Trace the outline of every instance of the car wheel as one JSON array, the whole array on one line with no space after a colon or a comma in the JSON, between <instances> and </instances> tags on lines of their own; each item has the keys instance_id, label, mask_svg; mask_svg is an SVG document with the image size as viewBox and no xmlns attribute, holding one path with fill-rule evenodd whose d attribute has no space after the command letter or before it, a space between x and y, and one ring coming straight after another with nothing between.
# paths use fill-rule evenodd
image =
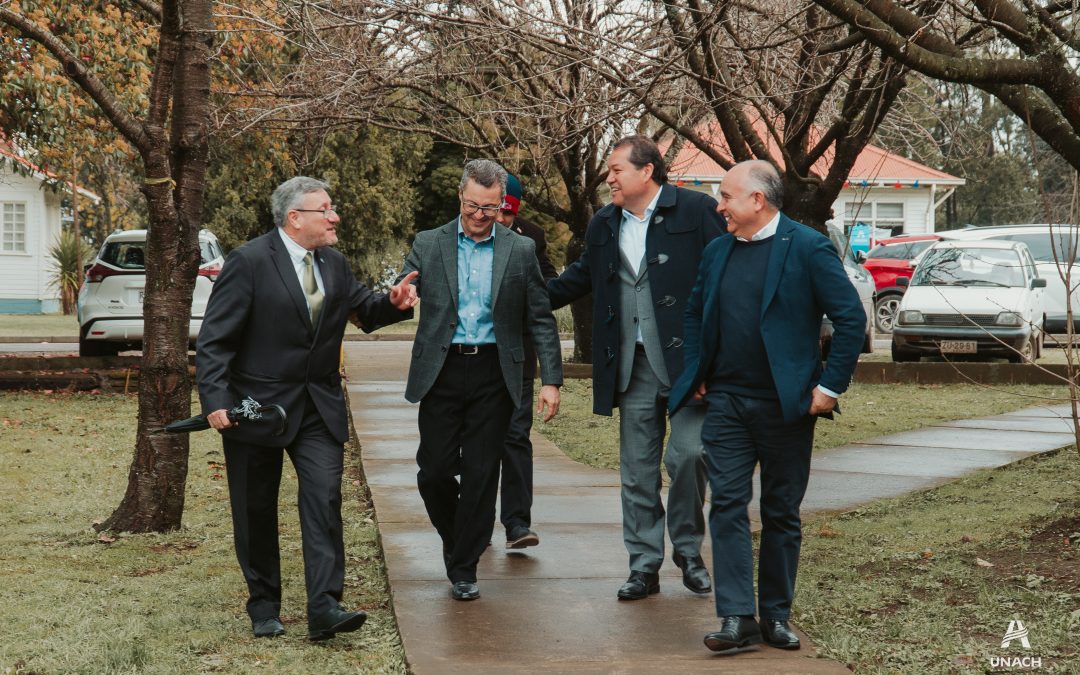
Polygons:
<instances>
[{"instance_id":1,"label":"car wheel","mask_svg":"<svg viewBox=\"0 0 1080 675\"><path fill-rule=\"evenodd\" d=\"M1024 363L1033 362L1036 357L1034 356L1036 348L1035 345L1037 338L1033 334L1020 351L1014 351L1007 356L1009 363Z\"/></svg>"},{"instance_id":2,"label":"car wheel","mask_svg":"<svg viewBox=\"0 0 1080 675\"><path fill-rule=\"evenodd\" d=\"M882 297L877 300L874 307L875 319L875 323L878 330L884 332L891 332L893 326L896 318L896 314L901 301L902 295L890 294Z\"/></svg>"},{"instance_id":3,"label":"car wheel","mask_svg":"<svg viewBox=\"0 0 1080 675\"><path fill-rule=\"evenodd\" d=\"M905 351L900 349L894 339L891 346L891 352L892 360L899 363L906 362L917 362L921 359L921 355L917 353Z\"/></svg>"},{"instance_id":4,"label":"car wheel","mask_svg":"<svg viewBox=\"0 0 1080 675\"><path fill-rule=\"evenodd\" d=\"M119 346L109 342L80 339L79 344L79 355L83 357L94 357L117 356L119 352Z\"/></svg>"}]
</instances>

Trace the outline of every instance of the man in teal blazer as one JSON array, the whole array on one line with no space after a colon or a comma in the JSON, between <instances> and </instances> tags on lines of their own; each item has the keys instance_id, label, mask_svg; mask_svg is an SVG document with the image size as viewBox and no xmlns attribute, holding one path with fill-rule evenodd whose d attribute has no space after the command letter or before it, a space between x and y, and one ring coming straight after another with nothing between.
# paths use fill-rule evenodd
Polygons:
<instances>
[{"instance_id":1,"label":"man in teal blazer","mask_svg":"<svg viewBox=\"0 0 1080 675\"><path fill-rule=\"evenodd\" d=\"M815 421L820 416L830 417L852 377L863 339L866 317L857 294L828 238L780 213L784 186L775 168L768 162L756 160L736 164L724 178L718 210L726 218L728 233L707 246L686 311L683 374L670 393L672 415L691 399L706 399L707 409L702 435L712 496L710 515L716 607L722 630L706 635L705 642L710 650L724 652L764 641L779 648L798 649L800 641L788 624L801 542L800 506L807 487ZM747 506L751 498L754 468L760 464L762 526L757 605L755 613L752 551ZM828 364L822 369L819 340L822 315L830 317L835 329Z\"/></svg>"}]
</instances>

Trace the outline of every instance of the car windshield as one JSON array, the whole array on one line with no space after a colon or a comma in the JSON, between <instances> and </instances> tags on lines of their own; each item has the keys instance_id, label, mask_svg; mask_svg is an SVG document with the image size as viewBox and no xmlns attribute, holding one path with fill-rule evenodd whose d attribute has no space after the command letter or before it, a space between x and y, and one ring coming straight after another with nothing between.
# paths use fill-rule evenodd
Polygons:
<instances>
[{"instance_id":1,"label":"car windshield","mask_svg":"<svg viewBox=\"0 0 1080 675\"><path fill-rule=\"evenodd\" d=\"M917 267L911 282L912 286L980 286L1021 287L1025 285L1025 279L1020 258L1014 250L976 247L945 247L929 250Z\"/></svg>"},{"instance_id":2,"label":"car windshield","mask_svg":"<svg viewBox=\"0 0 1080 675\"><path fill-rule=\"evenodd\" d=\"M200 251L201 257L200 264L204 265L222 256L221 250L218 244L215 240L204 240L200 239Z\"/></svg>"},{"instance_id":3,"label":"car windshield","mask_svg":"<svg viewBox=\"0 0 1080 675\"><path fill-rule=\"evenodd\" d=\"M904 260L910 258L911 244L907 243L889 244L877 246L868 253L867 257L871 259L891 259Z\"/></svg>"},{"instance_id":4,"label":"car windshield","mask_svg":"<svg viewBox=\"0 0 1080 675\"><path fill-rule=\"evenodd\" d=\"M145 241L110 241L105 244L99 257L101 261L123 270L143 270L145 266Z\"/></svg>"},{"instance_id":5,"label":"car windshield","mask_svg":"<svg viewBox=\"0 0 1080 675\"><path fill-rule=\"evenodd\" d=\"M1080 262L1080 233L1067 226L1055 227L1053 240L1049 232L1011 235L1006 239L1014 241L1020 241L1027 245L1035 261L1042 263L1053 263L1057 261L1067 261L1071 258L1076 262Z\"/></svg>"}]
</instances>

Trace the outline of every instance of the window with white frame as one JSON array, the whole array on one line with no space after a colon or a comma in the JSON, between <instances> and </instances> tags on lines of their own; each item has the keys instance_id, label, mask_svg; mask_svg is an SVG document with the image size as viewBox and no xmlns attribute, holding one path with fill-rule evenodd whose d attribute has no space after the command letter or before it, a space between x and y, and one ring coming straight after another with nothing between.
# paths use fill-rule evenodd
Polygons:
<instances>
[{"instance_id":1,"label":"window with white frame","mask_svg":"<svg viewBox=\"0 0 1080 675\"><path fill-rule=\"evenodd\" d=\"M26 202L1 202L0 207L0 253L26 253Z\"/></svg>"},{"instance_id":2,"label":"window with white frame","mask_svg":"<svg viewBox=\"0 0 1080 675\"><path fill-rule=\"evenodd\" d=\"M865 223L876 229L890 230L895 234L902 233L904 224L904 202L882 202L870 201L860 202L856 201L845 203L845 224L848 228L857 223Z\"/></svg>"}]
</instances>

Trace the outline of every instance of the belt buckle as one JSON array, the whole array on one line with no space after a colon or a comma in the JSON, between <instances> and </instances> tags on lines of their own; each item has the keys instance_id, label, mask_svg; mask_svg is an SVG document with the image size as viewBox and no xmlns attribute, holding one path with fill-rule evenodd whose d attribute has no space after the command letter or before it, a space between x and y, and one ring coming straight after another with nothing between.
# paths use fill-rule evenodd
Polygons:
<instances>
[{"instance_id":1,"label":"belt buckle","mask_svg":"<svg viewBox=\"0 0 1080 675\"><path fill-rule=\"evenodd\" d=\"M479 345L459 345L459 354L466 355L477 355L479 352Z\"/></svg>"}]
</instances>

